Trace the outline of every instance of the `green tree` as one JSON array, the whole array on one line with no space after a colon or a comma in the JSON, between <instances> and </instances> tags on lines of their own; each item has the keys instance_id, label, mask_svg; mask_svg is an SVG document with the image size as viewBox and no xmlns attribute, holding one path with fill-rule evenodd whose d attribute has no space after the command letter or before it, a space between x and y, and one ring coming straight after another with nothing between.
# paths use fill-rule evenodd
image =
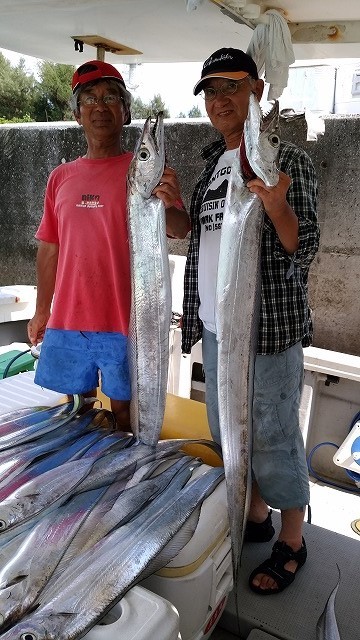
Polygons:
<instances>
[{"instance_id":1,"label":"green tree","mask_svg":"<svg viewBox=\"0 0 360 640\"><path fill-rule=\"evenodd\" d=\"M191 118L202 117L202 115L201 111L198 106L194 106L189 110L187 116L184 112L180 112L178 116L176 117L181 118Z\"/></svg>"},{"instance_id":2,"label":"green tree","mask_svg":"<svg viewBox=\"0 0 360 640\"><path fill-rule=\"evenodd\" d=\"M52 121L59 121L73 118L69 102L71 94L71 81L75 66L59 64L41 60L38 64L38 81L33 75L26 72L24 59L21 59L17 67L12 67L9 61L0 53L0 124L7 122ZM159 111L163 111L165 119L170 117L169 111L160 95L156 93L150 102L146 103L140 98L133 99L131 110L133 119L143 119L151 115L156 115Z\"/></svg>"},{"instance_id":3,"label":"green tree","mask_svg":"<svg viewBox=\"0 0 360 640\"><path fill-rule=\"evenodd\" d=\"M188 117L191 118L201 117L202 115L202 114L198 106L193 106L189 111L188 113Z\"/></svg>"},{"instance_id":4,"label":"green tree","mask_svg":"<svg viewBox=\"0 0 360 640\"><path fill-rule=\"evenodd\" d=\"M159 111L163 111L165 118L169 118L170 114L161 97L159 94L156 94L148 104L144 103L141 98L133 98L131 106L131 113L133 119L146 119L149 115L153 116L156 115Z\"/></svg>"},{"instance_id":5,"label":"green tree","mask_svg":"<svg viewBox=\"0 0 360 640\"><path fill-rule=\"evenodd\" d=\"M131 104L131 110L132 118L135 119L142 119L146 118L149 114L149 108L141 99L141 98L136 97L138 98L133 98Z\"/></svg>"},{"instance_id":6,"label":"green tree","mask_svg":"<svg viewBox=\"0 0 360 640\"><path fill-rule=\"evenodd\" d=\"M159 111L163 111L164 115L164 118L169 118L170 114L161 97L160 94L155 94L150 103L150 106L152 110L152 113L155 114L159 112Z\"/></svg>"},{"instance_id":7,"label":"green tree","mask_svg":"<svg viewBox=\"0 0 360 640\"><path fill-rule=\"evenodd\" d=\"M71 92L71 82L75 67L71 65L58 64L46 61L40 61L38 66L39 68L39 80L34 101L34 113L36 121L59 121L72 119L72 112L69 103Z\"/></svg>"},{"instance_id":8,"label":"green tree","mask_svg":"<svg viewBox=\"0 0 360 640\"><path fill-rule=\"evenodd\" d=\"M0 52L0 117L7 120L20 120L33 115L34 88L36 84L34 76L26 72L24 59L22 57L17 66L12 67L9 61Z\"/></svg>"}]
</instances>

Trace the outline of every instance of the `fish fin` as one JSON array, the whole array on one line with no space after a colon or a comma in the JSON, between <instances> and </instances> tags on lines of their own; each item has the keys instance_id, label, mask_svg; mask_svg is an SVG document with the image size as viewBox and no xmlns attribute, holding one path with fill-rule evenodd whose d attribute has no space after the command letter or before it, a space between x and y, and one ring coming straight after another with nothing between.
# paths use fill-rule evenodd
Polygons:
<instances>
[{"instance_id":1,"label":"fish fin","mask_svg":"<svg viewBox=\"0 0 360 640\"><path fill-rule=\"evenodd\" d=\"M27 579L30 576L27 574L20 574L14 577L4 585L1 585L1 589L5 589L13 586Z\"/></svg>"},{"instance_id":2,"label":"fish fin","mask_svg":"<svg viewBox=\"0 0 360 640\"><path fill-rule=\"evenodd\" d=\"M35 500L39 498L40 492L35 492L37 493L30 493L23 496L18 496L21 497L22 499ZM16 495L15 493L16 497L18 497L17 493Z\"/></svg>"}]
</instances>

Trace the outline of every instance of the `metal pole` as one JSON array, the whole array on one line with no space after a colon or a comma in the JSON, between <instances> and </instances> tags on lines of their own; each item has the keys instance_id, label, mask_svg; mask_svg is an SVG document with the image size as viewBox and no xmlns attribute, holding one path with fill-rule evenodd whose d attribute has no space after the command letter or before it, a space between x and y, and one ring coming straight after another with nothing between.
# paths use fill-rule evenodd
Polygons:
<instances>
[{"instance_id":1,"label":"metal pole","mask_svg":"<svg viewBox=\"0 0 360 640\"><path fill-rule=\"evenodd\" d=\"M102 61L106 60L105 59L105 50L103 47L99 46L97 46L97 60Z\"/></svg>"}]
</instances>

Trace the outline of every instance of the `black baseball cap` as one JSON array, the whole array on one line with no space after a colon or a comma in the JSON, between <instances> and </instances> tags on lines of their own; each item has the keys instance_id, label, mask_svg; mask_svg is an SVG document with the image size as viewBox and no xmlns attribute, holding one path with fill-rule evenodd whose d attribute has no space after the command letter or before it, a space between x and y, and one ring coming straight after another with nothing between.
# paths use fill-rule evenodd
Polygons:
<instances>
[{"instance_id":1,"label":"black baseball cap","mask_svg":"<svg viewBox=\"0 0 360 640\"><path fill-rule=\"evenodd\" d=\"M195 96L202 90L204 81L209 78L218 77L237 80L242 79L249 75L256 80L258 79L258 73L256 65L252 58L247 54L241 50L233 48L221 48L213 53L204 63L200 79L196 84L193 91Z\"/></svg>"}]
</instances>

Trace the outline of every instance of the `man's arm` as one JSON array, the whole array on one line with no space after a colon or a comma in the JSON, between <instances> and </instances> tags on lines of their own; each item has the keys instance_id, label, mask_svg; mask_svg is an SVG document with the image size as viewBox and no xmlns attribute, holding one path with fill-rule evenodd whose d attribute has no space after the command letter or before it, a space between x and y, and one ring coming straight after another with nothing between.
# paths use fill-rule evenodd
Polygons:
<instances>
[{"instance_id":1,"label":"man's arm","mask_svg":"<svg viewBox=\"0 0 360 640\"><path fill-rule=\"evenodd\" d=\"M191 229L189 216L185 209L181 209L176 207L171 207L166 210L166 229L168 237L176 239L184 239L190 230Z\"/></svg>"},{"instance_id":2,"label":"man's arm","mask_svg":"<svg viewBox=\"0 0 360 640\"><path fill-rule=\"evenodd\" d=\"M28 336L31 344L35 345L42 341L50 314L51 305L54 292L57 267L58 259L59 245L40 241L38 249L36 262L37 278L37 297L35 314L28 324Z\"/></svg>"},{"instance_id":3,"label":"man's arm","mask_svg":"<svg viewBox=\"0 0 360 640\"><path fill-rule=\"evenodd\" d=\"M189 216L183 206L177 176L174 170L169 167L165 167L163 175L158 186L154 189L153 194L163 201L166 209L166 229L168 237L181 239L185 238L191 227Z\"/></svg>"},{"instance_id":4,"label":"man's arm","mask_svg":"<svg viewBox=\"0 0 360 640\"><path fill-rule=\"evenodd\" d=\"M285 252L292 257L293 261L302 268L308 268L315 256L319 246L319 227L316 210L317 202L317 182L315 170L310 158L301 148L288 144L282 149L281 158L281 168L279 184L273 188L275 197L280 196L283 188L286 198L286 204L283 208L281 200L271 202L263 200L265 210L272 222L278 235L279 242ZM254 189L260 189L265 186L257 179L251 182L257 184ZM293 220L295 215L297 221Z\"/></svg>"},{"instance_id":5,"label":"man's arm","mask_svg":"<svg viewBox=\"0 0 360 640\"><path fill-rule=\"evenodd\" d=\"M261 199L263 203L265 211L274 225L279 240L286 252L290 255L294 254L298 248L299 238L298 240L299 225L298 218L286 199L286 195L291 183L289 176L280 171L278 184L274 187L268 187L258 178L250 181L247 185L252 193L256 193Z\"/></svg>"}]
</instances>

